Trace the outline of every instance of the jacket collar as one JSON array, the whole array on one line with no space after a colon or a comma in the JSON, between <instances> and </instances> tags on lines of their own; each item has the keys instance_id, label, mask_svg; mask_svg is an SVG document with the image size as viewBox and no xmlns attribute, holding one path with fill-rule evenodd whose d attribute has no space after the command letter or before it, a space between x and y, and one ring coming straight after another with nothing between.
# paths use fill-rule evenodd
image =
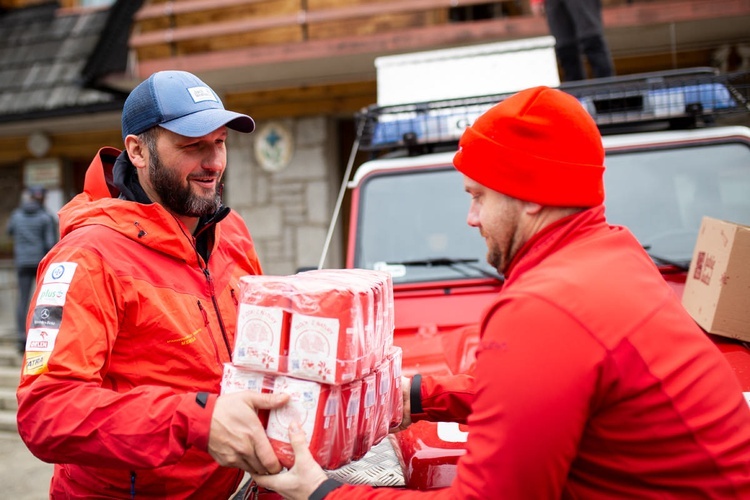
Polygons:
<instances>
[{"instance_id":1,"label":"jacket collar","mask_svg":"<svg viewBox=\"0 0 750 500\"><path fill-rule=\"evenodd\" d=\"M522 246L511 261L505 274L506 284L529 269L537 265L549 255L565 244L571 237L592 228L606 224L603 205L599 205L563 218L551 223L539 231Z\"/></svg>"}]
</instances>

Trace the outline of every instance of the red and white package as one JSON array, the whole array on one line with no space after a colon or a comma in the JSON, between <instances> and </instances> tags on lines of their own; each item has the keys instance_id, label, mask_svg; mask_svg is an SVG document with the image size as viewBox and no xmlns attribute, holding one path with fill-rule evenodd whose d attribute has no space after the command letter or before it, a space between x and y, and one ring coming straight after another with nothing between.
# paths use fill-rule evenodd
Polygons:
<instances>
[{"instance_id":1,"label":"red and white package","mask_svg":"<svg viewBox=\"0 0 750 500\"><path fill-rule=\"evenodd\" d=\"M244 303L239 303L238 316L235 344L232 361L236 365L274 373L283 373L285 369L288 339L288 313L278 307L268 307Z\"/></svg>"},{"instance_id":2,"label":"red and white package","mask_svg":"<svg viewBox=\"0 0 750 500\"><path fill-rule=\"evenodd\" d=\"M274 381L273 393L282 393L291 395L289 402L281 408L270 410L266 432L281 464L290 469L294 463L294 454L289 441L289 425L295 420L305 432L310 451L318 464L325 468L329 468L331 456L341 456L341 443L336 443L335 417L340 406L340 387L284 376L277 376Z\"/></svg>"},{"instance_id":3,"label":"red and white package","mask_svg":"<svg viewBox=\"0 0 750 500\"><path fill-rule=\"evenodd\" d=\"M376 380L376 387L377 391L376 395L377 401L375 411L373 431L373 445L378 443L388 435L390 427L391 415L392 393L391 389L392 385L392 375L389 359L385 359L375 368Z\"/></svg>"},{"instance_id":4,"label":"red and white package","mask_svg":"<svg viewBox=\"0 0 750 500\"><path fill-rule=\"evenodd\" d=\"M392 378L391 389L390 418L390 428L398 427L402 423L403 417L403 400L402 377L402 361L403 355L402 350L399 346L392 345L389 350L387 356L390 362L390 366Z\"/></svg>"},{"instance_id":5,"label":"red and white package","mask_svg":"<svg viewBox=\"0 0 750 500\"><path fill-rule=\"evenodd\" d=\"M221 394L227 394L247 390L258 392L270 392L270 388L273 387L273 376L268 374L256 371L225 362L221 384Z\"/></svg>"},{"instance_id":6,"label":"red and white package","mask_svg":"<svg viewBox=\"0 0 750 500\"><path fill-rule=\"evenodd\" d=\"M244 276L241 280L235 350L232 361L236 364L271 373L287 374L296 378L337 385L344 384L371 372L385 356L384 346L392 344L392 329L389 325L387 297L393 296L388 273L358 269L310 271L290 276Z\"/></svg>"},{"instance_id":7,"label":"red and white package","mask_svg":"<svg viewBox=\"0 0 750 500\"><path fill-rule=\"evenodd\" d=\"M375 369L393 344L394 318L392 281L392 277L390 273L381 271L358 269L358 273L369 282L373 296L373 315L375 327L373 347L374 356L371 361L371 370Z\"/></svg>"},{"instance_id":8,"label":"red and white package","mask_svg":"<svg viewBox=\"0 0 750 500\"><path fill-rule=\"evenodd\" d=\"M352 459L356 461L362 458L370 449L374 443L374 428L376 415L377 389L376 373L373 372L362 378L362 386L358 427L357 436L355 440L354 447L352 454Z\"/></svg>"},{"instance_id":9,"label":"red and white package","mask_svg":"<svg viewBox=\"0 0 750 500\"><path fill-rule=\"evenodd\" d=\"M340 454L332 453L329 462L329 469L335 469L341 467L351 462L358 431L358 427L361 403L362 381L358 379L350 383L341 386L341 406L337 416L335 443L340 443Z\"/></svg>"},{"instance_id":10,"label":"red and white package","mask_svg":"<svg viewBox=\"0 0 750 500\"><path fill-rule=\"evenodd\" d=\"M309 276L329 281L337 288L351 292L351 321L347 326L353 330L352 338L355 344L356 354L356 362L355 377L359 378L371 372L382 357L382 347L383 343L377 319L379 293L378 289L381 285L377 278L368 271L360 269L328 269L308 272Z\"/></svg>"},{"instance_id":11,"label":"red and white package","mask_svg":"<svg viewBox=\"0 0 750 500\"><path fill-rule=\"evenodd\" d=\"M312 316L295 313L291 315L289 335L289 346L288 372L290 376L331 384L342 384L354 378L354 369L356 365L352 364L351 343L348 336L342 332L341 323L338 318Z\"/></svg>"},{"instance_id":12,"label":"red and white package","mask_svg":"<svg viewBox=\"0 0 750 500\"><path fill-rule=\"evenodd\" d=\"M361 311L351 288L344 287L320 274L310 272L299 274L295 287L299 293L292 299L289 335L289 348L288 371L289 375L299 378L340 385L356 378L357 361L359 356L362 332L357 326L360 321Z\"/></svg>"},{"instance_id":13,"label":"red and white package","mask_svg":"<svg viewBox=\"0 0 750 500\"><path fill-rule=\"evenodd\" d=\"M274 382L274 376L269 374L256 371L246 368L237 366L230 363L225 363L221 385L221 394L228 394L247 390L262 393L271 393ZM269 411L264 409L260 409L256 412L262 425L266 428L268 421Z\"/></svg>"}]
</instances>

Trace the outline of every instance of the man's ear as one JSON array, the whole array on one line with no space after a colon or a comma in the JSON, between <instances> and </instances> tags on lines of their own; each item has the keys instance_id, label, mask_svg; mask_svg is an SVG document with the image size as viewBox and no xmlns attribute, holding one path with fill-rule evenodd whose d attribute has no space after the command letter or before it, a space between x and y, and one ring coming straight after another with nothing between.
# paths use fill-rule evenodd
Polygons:
<instances>
[{"instance_id":1,"label":"man's ear","mask_svg":"<svg viewBox=\"0 0 750 500\"><path fill-rule=\"evenodd\" d=\"M145 144L142 143L136 136L131 134L125 137L125 148L132 164L137 168L145 168L148 164L148 150Z\"/></svg>"},{"instance_id":2,"label":"man's ear","mask_svg":"<svg viewBox=\"0 0 750 500\"><path fill-rule=\"evenodd\" d=\"M524 211L529 215L537 215L544 207L544 206L537 203L526 201L524 203Z\"/></svg>"}]
</instances>

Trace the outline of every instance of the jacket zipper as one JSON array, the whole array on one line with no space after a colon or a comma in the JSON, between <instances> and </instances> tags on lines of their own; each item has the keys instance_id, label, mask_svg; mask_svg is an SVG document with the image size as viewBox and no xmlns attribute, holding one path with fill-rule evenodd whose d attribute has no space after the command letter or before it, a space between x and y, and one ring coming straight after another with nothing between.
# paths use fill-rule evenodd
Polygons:
<instances>
[{"instance_id":1,"label":"jacket zipper","mask_svg":"<svg viewBox=\"0 0 750 500\"><path fill-rule=\"evenodd\" d=\"M204 324L209 335L210 340L214 347L215 353L215 357L217 364L221 365L221 360L219 354L219 348L211 330L209 318L207 313L200 300L198 300L197 303L200 312L203 318Z\"/></svg>"},{"instance_id":2,"label":"jacket zipper","mask_svg":"<svg viewBox=\"0 0 750 500\"><path fill-rule=\"evenodd\" d=\"M190 239L191 245L196 254L197 261L199 266L203 272L209 286L211 298L213 304L223 341L230 359L232 358L232 350L228 338L226 330L216 296L214 284L208 268L208 259L204 260L197 248L196 243L198 236L210 226L207 224L194 235L189 235L185 233L182 225L180 225L184 235ZM198 305L203 315L205 323L208 329L209 324L207 315L205 310L199 300ZM220 357L218 353L218 346L212 337L216 351L218 361L220 362ZM214 226L217 221L212 223ZM219 220L224 219L222 216Z\"/></svg>"},{"instance_id":3,"label":"jacket zipper","mask_svg":"<svg viewBox=\"0 0 750 500\"><path fill-rule=\"evenodd\" d=\"M214 284L207 266L207 264L203 271L209 285L211 298L217 317L222 337L223 338L230 360L232 356L232 350L227 336L226 329L216 296Z\"/></svg>"}]
</instances>

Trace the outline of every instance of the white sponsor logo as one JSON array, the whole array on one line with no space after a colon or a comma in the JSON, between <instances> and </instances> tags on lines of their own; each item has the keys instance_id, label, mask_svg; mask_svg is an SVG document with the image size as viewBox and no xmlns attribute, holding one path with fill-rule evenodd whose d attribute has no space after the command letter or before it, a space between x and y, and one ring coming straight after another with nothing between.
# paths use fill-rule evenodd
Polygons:
<instances>
[{"instance_id":1,"label":"white sponsor logo","mask_svg":"<svg viewBox=\"0 0 750 500\"><path fill-rule=\"evenodd\" d=\"M210 88L201 86L197 87L193 87L187 89L191 96L194 102L197 103L210 100L211 101L217 101L216 97Z\"/></svg>"},{"instance_id":2,"label":"white sponsor logo","mask_svg":"<svg viewBox=\"0 0 750 500\"><path fill-rule=\"evenodd\" d=\"M78 264L69 262L61 262L59 263L51 263L46 272L43 281L44 284L53 283L63 283L70 284Z\"/></svg>"},{"instance_id":3,"label":"white sponsor logo","mask_svg":"<svg viewBox=\"0 0 750 500\"><path fill-rule=\"evenodd\" d=\"M57 329L37 328L31 328L28 332L26 347L26 351L37 352L48 352L53 350L58 331Z\"/></svg>"},{"instance_id":4,"label":"white sponsor logo","mask_svg":"<svg viewBox=\"0 0 750 500\"><path fill-rule=\"evenodd\" d=\"M69 284L65 283L51 283L47 284L43 284L40 288L37 298L36 305L59 306L63 306L66 298L67 292L69 288Z\"/></svg>"},{"instance_id":5,"label":"white sponsor logo","mask_svg":"<svg viewBox=\"0 0 750 500\"><path fill-rule=\"evenodd\" d=\"M463 431L459 428L459 424L454 422L437 422L437 432L438 438L445 442L458 443L467 441L468 436L468 432Z\"/></svg>"}]
</instances>

